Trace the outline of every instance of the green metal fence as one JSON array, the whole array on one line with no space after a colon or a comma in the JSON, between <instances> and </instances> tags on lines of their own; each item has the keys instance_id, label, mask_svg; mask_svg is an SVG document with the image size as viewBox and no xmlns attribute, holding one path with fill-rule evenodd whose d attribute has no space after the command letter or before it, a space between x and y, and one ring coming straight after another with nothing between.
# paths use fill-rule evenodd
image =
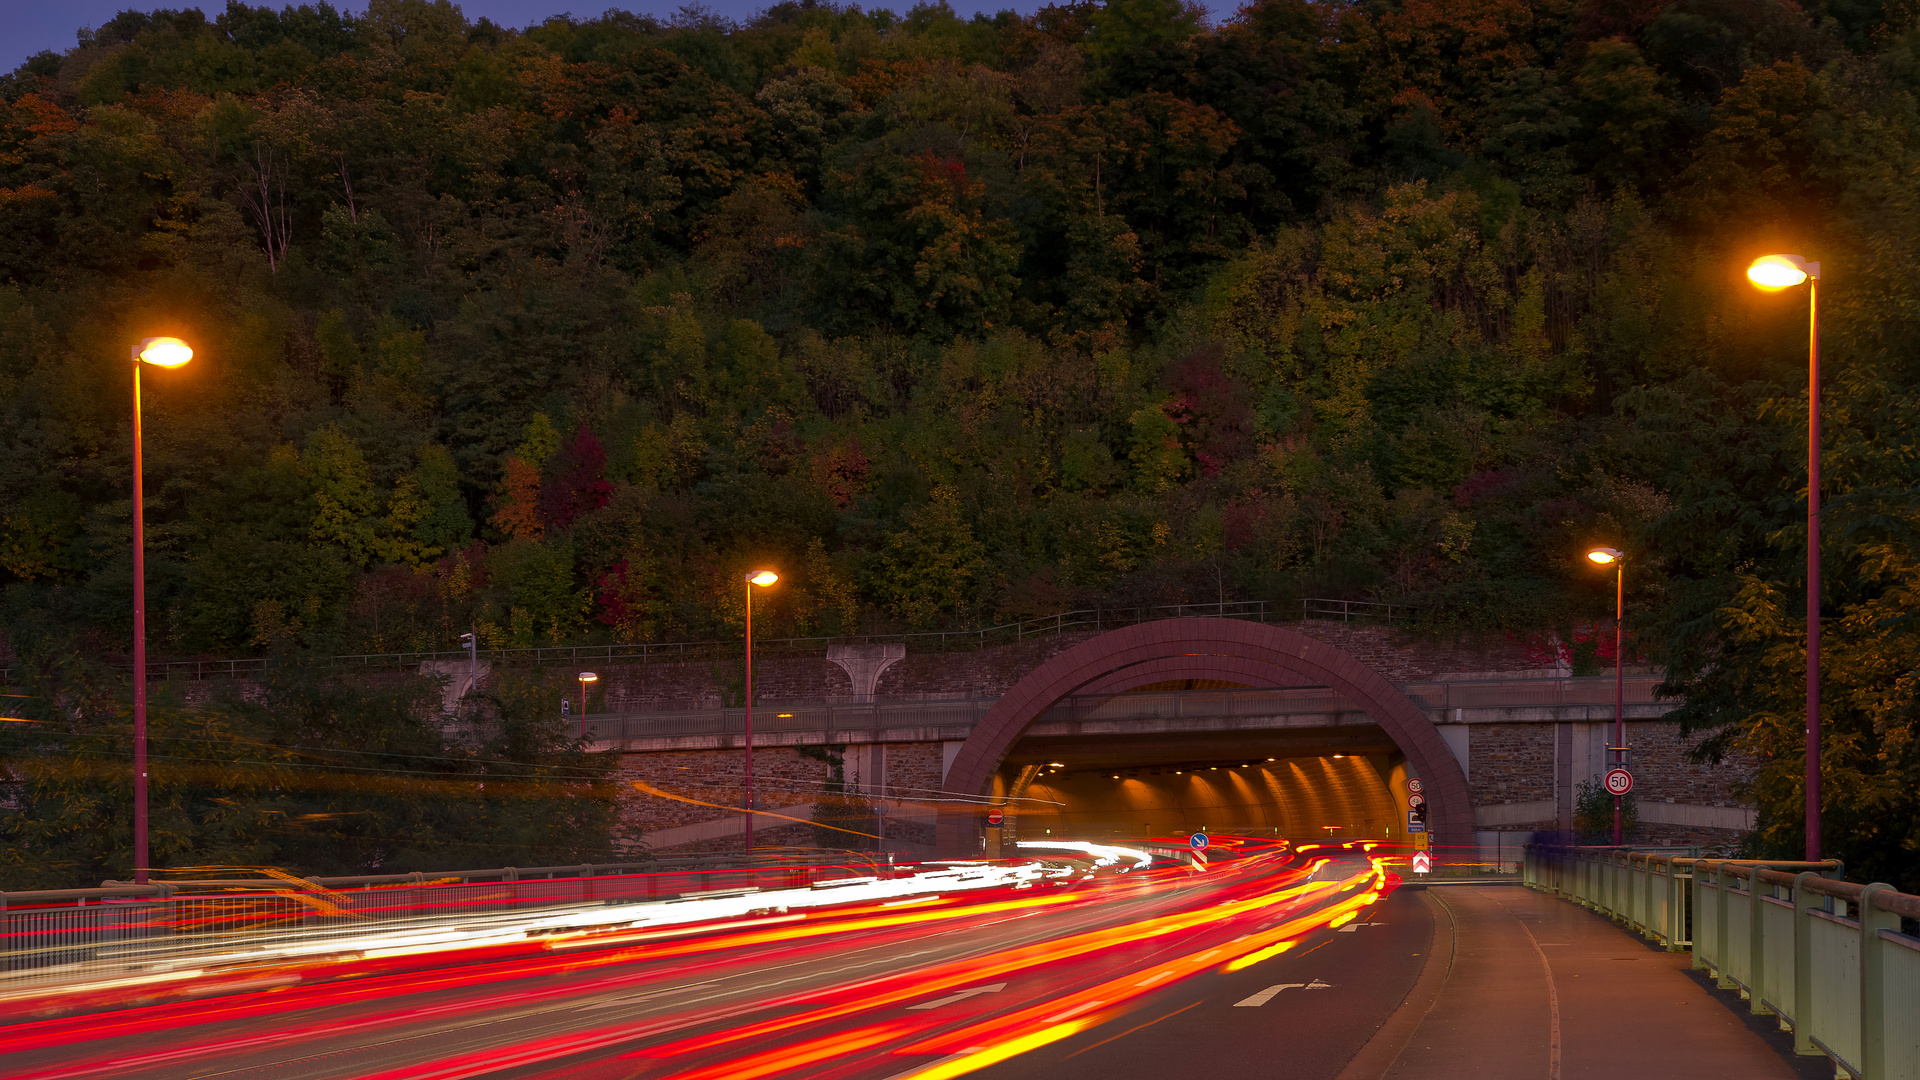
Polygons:
<instances>
[{"instance_id":1,"label":"green metal fence","mask_svg":"<svg viewBox=\"0 0 1920 1080\"><path fill-rule=\"evenodd\" d=\"M1767 862L1703 858L1678 853L1620 848L1576 848L1529 846L1522 871L1526 884L1590 908L1676 951L1692 951L1694 969L1711 973L1720 988L1737 990L1755 1014L1777 1015L1782 1029L1792 1031L1796 1053L1828 1056L1842 1074L1867 1080L1920 1080L1920 939L1911 920L1920 919L1920 898L1882 883L1863 885L1843 881L1840 862Z\"/></svg>"}]
</instances>

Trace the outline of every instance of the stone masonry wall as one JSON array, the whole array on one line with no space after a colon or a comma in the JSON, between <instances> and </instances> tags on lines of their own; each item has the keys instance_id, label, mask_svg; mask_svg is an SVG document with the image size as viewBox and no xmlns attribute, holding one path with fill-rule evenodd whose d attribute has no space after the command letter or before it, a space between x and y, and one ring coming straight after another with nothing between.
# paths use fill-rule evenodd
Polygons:
<instances>
[{"instance_id":1,"label":"stone masonry wall","mask_svg":"<svg viewBox=\"0 0 1920 1080\"><path fill-rule=\"evenodd\" d=\"M884 745L887 792L896 797L910 798L941 790L943 778L943 749L941 743L897 743Z\"/></svg>"},{"instance_id":2,"label":"stone masonry wall","mask_svg":"<svg viewBox=\"0 0 1920 1080\"><path fill-rule=\"evenodd\" d=\"M1636 842L1683 845L1722 846L1737 842L1741 830L1651 821L1656 806L1674 804L1704 807L1743 807L1739 787L1753 778L1756 762L1742 755L1717 764L1694 761L1689 754L1701 738L1683 736L1677 722L1658 720L1628 721L1626 738L1633 750L1630 768L1635 778L1634 797L1642 811ZM1571 779L1573 790L1563 795L1555 787L1557 723L1472 724L1469 741L1469 785L1476 808L1529 803L1555 803L1556 811L1536 821L1502 823L1498 828L1505 831L1544 831L1558 829L1558 805L1574 805L1579 785L1606 767L1597 758L1582 776L1577 769Z\"/></svg>"},{"instance_id":3,"label":"stone masonry wall","mask_svg":"<svg viewBox=\"0 0 1920 1080\"><path fill-rule=\"evenodd\" d=\"M619 797L621 823L629 835L706 822L727 816L725 808L738 806L743 802L744 752L738 749L625 753L613 777L622 789ZM804 756L791 748L759 747L753 756L756 802L763 810L810 804L824 791L830 772L827 762ZM938 743L885 744L885 769L889 797L910 803L940 790L943 747ZM756 825L756 843L812 845L814 835L811 825L762 825ZM731 837L674 845L674 852L738 849L741 840ZM635 779L672 794L714 805L706 806L650 795L631 786ZM889 836L931 844L931 833L922 838L904 823L889 827Z\"/></svg>"},{"instance_id":4,"label":"stone masonry wall","mask_svg":"<svg viewBox=\"0 0 1920 1080\"><path fill-rule=\"evenodd\" d=\"M1337 647L1396 682L1428 680L1450 673L1521 671L1533 663L1528 650L1512 639L1489 638L1443 641L1411 635L1403 631L1373 624L1308 621L1291 624L1287 627Z\"/></svg>"},{"instance_id":5,"label":"stone masonry wall","mask_svg":"<svg viewBox=\"0 0 1920 1080\"><path fill-rule=\"evenodd\" d=\"M1744 806L1737 790L1739 786L1753 780L1758 763L1743 754L1718 764L1694 762L1688 754L1700 742L1700 736L1684 737L1677 722L1654 721L1627 724L1628 740L1633 749L1631 769L1635 778L1635 795L1642 804L1658 801L1713 806Z\"/></svg>"},{"instance_id":6,"label":"stone masonry wall","mask_svg":"<svg viewBox=\"0 0 1920 1080\"><path fill-rule=\"evenodd\" d=\"M743 799L744 751L738 749L625 753L614 777L624 790L621 796L622 822L628 829L645 832L708 821L725 815L725 810L647 795L631 787L630 781L639 780L667 792L721 807L740 806ZM825 762L803 756L790 748L759 747L753 757L757 804L764 808L810 803L823 790L829 771Z\"/></svg>"},{"instance_id":7,"label":"stone masonry wall","mask_svg":"<svg viewBox=\"0 0 1920 1080\"><path fill-rule=\"evenodd\" d=\"M1475 807L1553 800L1555 796L1555 725L1549 723L1472 725L1470 729L1468 774Z\"/></svg>"}]
</instances>

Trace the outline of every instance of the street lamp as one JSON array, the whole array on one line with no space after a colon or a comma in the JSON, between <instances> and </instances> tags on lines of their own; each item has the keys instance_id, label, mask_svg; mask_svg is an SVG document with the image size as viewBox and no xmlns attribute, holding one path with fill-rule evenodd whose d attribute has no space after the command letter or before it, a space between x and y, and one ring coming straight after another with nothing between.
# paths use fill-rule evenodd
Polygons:
<instances>
[{"instance_id":1,"label":"street lamp","mask_svg":"<svg viewBox=\"0 0 1920 1080\"><path fill-rule=\"evenodd\" d=\"M140 365L145 363L164 368L176 368L190 361L194 353L185 341L171 337L149 337L132 347L132 463L134 690L134 872L136 885L148 883L148 783L146 726L147 708L144 573L143 476Z\"/></svg>"},{"instance_id":2,"label":"street lamp","mask_svg":"<svg viewBox=\"0 0 1920 1080\"><path fill-rule=\"evenodd\" d=\"M745 848L748 855L752 855L754 816L752 758L752 631L751 618L754 586L769 587L778 580L778 574L771 570L759 570L745 575L745 695L744 699L745 805Z\"/></svg>"},{"instance_id":3,"label":"street lamp","mask_svg":"<svg viewBox=\"0 0 1920 1080\"><path fill-rule=\"evenodd\" d=\"M1586 557L1595 564L1615 566L1616 574L1616 645L1615 649L1616 677L1614 745L1608 749L1619 756L1616 765L1625 765L1626 743L1624 737L1623 708L1624 699L1623 686L1624 667L1623 636L1624 593L1623 582L1624 553L1608 546L1589 550ZM1622 818L1623 796L1615 794L1613 820L1613 844L1618 847L1623 841L1623 827Z\"/></svg>"},{"instance_id":4,"label":"street lamp","mask_svg":"<svg viewBox=\"0 0 1920 1080\"><path fill-rule=\"evenodd\" d=\"M1805 708L1805 808L1806 860L1817 861L1821 858L1820 803L1819 633L1820 629L1820 406L1818 288L1820 264L1792 254L1768 254L1752 262L1746 274L1755 287L1773 293L1805 283L1808 287L1809 315L1809 363L1807 550Z\"/></svg>"},{"instance_id":5,"label":"street lamp","mask_svg":"<svg viewBox=\"0 0 1920 1080\"><path fill-rule=\"evenodd\" d=\"M597 681L598 677L596 673L590 672L580 672L577 677L581 687L581 736L583 740L586 736L587 690L588 684Z\"/></svg>"}]
</instances>

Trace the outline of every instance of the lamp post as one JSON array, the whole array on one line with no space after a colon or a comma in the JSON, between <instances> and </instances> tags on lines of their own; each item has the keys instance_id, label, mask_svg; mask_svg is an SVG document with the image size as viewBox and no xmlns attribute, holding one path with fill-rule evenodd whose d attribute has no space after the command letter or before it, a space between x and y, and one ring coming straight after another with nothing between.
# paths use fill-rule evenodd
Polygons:
<instances>
[{"instance_id":1,"label":"lamp post","mask_svg":"<svg viewBox=\"0 0 1920 1080\"><path fill-rule=\"evenodd\" d=\"M140 367L144 363L166 368L180 367L192 359L193 351L183 340L170 337L147 337L132 348L132 495L133 544L134 724L134 883L147 884L149 876L147 739L146 734L147 708L144 573L143 464Z\"/></svg>"},{"instance_id":2,"label":"lamp post","mask_svg":"<svg viewBox=\"0 0 1920 1080\"><path fill-rule=\"evenodd\" d=\"M746 853L751 856L754 842L753 835L754 803L753 798L752 747L752 631L751 618L754 586L769 587L779 579L773 570L759 570L745 575L745 627L744 748L745 760L744 764L745 840Z\"/></svg>"},{"instance_id":3,"label":"lamp post","mask_svg":"<svg viewBox=\"0 0 1920 1080\"><path fill-rule=\"evenodd\" d=\"M1746 271L1750 282L1763 291L1776 292L1805 283L1808 287L1809 321L1808 377L1809 381L1808 454L1806 635L1805 680L1805 857L1809 862L1821 859L1820 794L1819 635L1820 631L1820 400L1818 292L1821 265L1792 254L1769 254L1756 259Z\"/></svg>"},{"instance_id":4,"label":"lamp post","mask_svg":"<svg viewBox=\"0 0 1920 1080\"><path fill-rule=\"evenodd\" d=\"M1610 750L1621 756L1618 764L1623 765L1626 748L1623 719L1624 687L1623 619L1624 607L1623 568L1625 555L1615 548L1601 547L1588 551L1587 558L1598 565L1613 565L1616 571L1616 645L1615 649L1616 677L1614 743ZM1614 800L1613 823L1613 844L1618 847L1623 841L1623 824L1622 820L1623 796L1615 795Z\"/></svg>"},{"instance_id":5,"label":"lamp post","mask_svg":"<svg viewBox=\"0 0 1920 1080\"><path fill-rule=\"evenodd\" d=\"M588 684L597 681L598 677L596 673L590 672L580 672L577 677L581 688L580 729L581 739L585 738L587 733L586 722Z\"/></svg>"}]
</instances>

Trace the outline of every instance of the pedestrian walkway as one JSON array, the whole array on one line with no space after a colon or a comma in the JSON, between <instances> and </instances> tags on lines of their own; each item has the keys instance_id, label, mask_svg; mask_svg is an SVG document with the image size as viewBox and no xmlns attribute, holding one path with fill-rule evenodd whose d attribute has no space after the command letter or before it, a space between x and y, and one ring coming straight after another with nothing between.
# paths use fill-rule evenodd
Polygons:
<instances>
[{"instance_id":1,"label":"pedestrian walkway","mask_svg":"<svg viewBox=\"0 0 1920 1080\"><path fill-rule=\"evenodd\" d=\"M1519 886L1429 887L1423 898L1435 912L1433 943L1427 967L1403 1006L1341 1074L1340 1080L1428 1080L1466 1076L1481 1080L1559 1080L1563 1078L1652 1078L1794 1080L1803 1074L1748 1026L1743 1016L1688 975L1688 954L1656 951L1587 910Z\"/></svg>"}]
</instances>

